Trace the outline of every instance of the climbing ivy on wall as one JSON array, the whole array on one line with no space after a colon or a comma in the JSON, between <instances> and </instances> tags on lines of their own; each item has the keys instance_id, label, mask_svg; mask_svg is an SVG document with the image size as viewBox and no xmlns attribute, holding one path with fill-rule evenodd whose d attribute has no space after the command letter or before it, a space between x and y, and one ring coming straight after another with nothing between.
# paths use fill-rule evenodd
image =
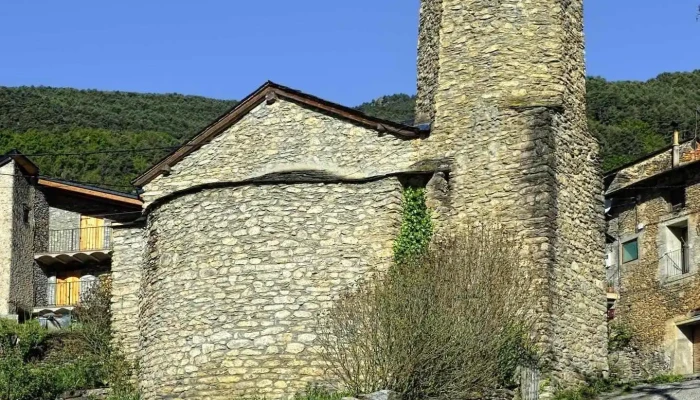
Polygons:
<instances>
[{"instance_id":1,"label":"climbing ivy on wall","mask_svg":"<svg viewBox=\"0 0 700 400\"><path fill-rule=\"evenodd\" d=\"M397 264L402 264L421 254L427 247L430 241L433 231L433 225L429 211L426 205L424 188L406 187L403 193L403 200L402 223L400 232L394 243L394 259Z\"/></svg>"}]
</instances>

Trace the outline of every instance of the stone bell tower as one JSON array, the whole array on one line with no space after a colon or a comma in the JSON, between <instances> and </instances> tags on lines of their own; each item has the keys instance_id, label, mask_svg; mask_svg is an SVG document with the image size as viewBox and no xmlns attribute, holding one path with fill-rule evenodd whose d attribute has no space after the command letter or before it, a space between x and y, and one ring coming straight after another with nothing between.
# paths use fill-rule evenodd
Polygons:
<instances>
[{"instance_id":1,"label":"stone bell tower","mask_svg":"<svg viewBox=\"0 0 700 400\"><path fill-rule=\"evenodd\" d=\"M496 220L520 233L525 244L525 255L532 265L525 274L537 299L533 312L536 317L538 338L551 363L553 383L565 386L575 384L582 373L607 370L603 245L603 201L597 142L588 132L585 113L585 78L582 0L423 0L421 6L418 67L417 123L432 123L430 136L421 147L428 157L451 157L454 161L449 177L450 197L449 219L453 221Z\"/></svg>"}]
</instances>

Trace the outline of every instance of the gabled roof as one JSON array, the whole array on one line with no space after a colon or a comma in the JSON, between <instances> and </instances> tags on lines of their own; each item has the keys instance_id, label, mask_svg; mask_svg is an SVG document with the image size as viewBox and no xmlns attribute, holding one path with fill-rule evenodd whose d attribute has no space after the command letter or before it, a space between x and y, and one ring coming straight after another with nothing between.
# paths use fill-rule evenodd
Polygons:
<instances>
[{"instance_id":1,"label":"gabled roof","mask_svg":"<svg viewBox=\"0 0 700 400\"><path fill-rule=\"evenodd\" d=\"M426 136L426 130L419 127L410 126L379 118L369 116L355 109L347 107L268 81L263 85L198 133L195 137L171 153L131 182L138 187L143 186L190 154L209 142L241 119L249 112L264 101L274 102L276 98L281 98L308 106L323 112L381 132L386 132L407 139L419 138Z\"/></svg>"},{"instance_id":2,"label":"gabled roof","mask_svg":"<svg viewBox=\"0 0 700 400\"><path fill-rule=\"evenodd\" d=\"M1 156L0 157L0 167L5 165L12 160L16 162L17 164L27 176L34 176L38 175L39 171L38 166L16 149L13 149Z\"/></svg>"}]
</instances>

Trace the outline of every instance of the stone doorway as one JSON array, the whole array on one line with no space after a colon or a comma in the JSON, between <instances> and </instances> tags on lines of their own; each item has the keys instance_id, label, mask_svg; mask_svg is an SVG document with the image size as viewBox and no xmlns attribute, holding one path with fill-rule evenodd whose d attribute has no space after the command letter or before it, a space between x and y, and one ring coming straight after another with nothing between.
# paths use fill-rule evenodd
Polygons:
<instances>
[{"instance_id":1,"label":"stone doorway","mask_svg":"<svg viewBox=\"0 0 700 400\"><path fill-rule=\"evenodd\" d=\"M681 323L676 326L675 353L672 358L673 366L673 373L684 375L688 375L696 373L700 373L700 319L694 317L692 320Z\"/></svg>"}]
</instances>

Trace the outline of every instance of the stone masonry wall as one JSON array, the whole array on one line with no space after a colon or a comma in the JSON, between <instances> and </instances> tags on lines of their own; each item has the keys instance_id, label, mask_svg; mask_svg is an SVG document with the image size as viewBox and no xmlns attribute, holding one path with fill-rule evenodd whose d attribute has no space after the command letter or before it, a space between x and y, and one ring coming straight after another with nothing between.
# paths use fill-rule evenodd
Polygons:
<instances>
[{"instance_id":1,"label":"stone masonry wall","mask_svg":"<svg viewBox=\"0 0 700 400\"><path fill-rule=\"evenodd\" d=\"M402 188L396 177L362 184L311 184L257 185L208 189L175 198L151 210L147 230L148 241L140 316L141 344L141 385L146 399L173 397L220 399L245 396L288 397L323 377L325 370L317 352L315 331L318 313L330 306L335 295L374 269L385 269L392 260L392 244L400 225Z\"/></svg>"},{"instance_id":2,"label":"stone masonry wall","mask_svg":"<svg viewBox=\"0 0 700 400\"><path fill-rule=\"evenodd\" d=\"M13 215L12 211L13 207L14 162L11 161L0 168L0 316L4 316L10 314L10 288L11 276L12 254L12 231L13 223L12 219Z\"/></svg>"},{"instance_id":3,"label":"stone masonry wall","mask_svg":"<svg viewBox=\"0 0 700 400\"><path fill-rule=\"evenodd\" d=\"M34 244L33 249L34 253L44 253L48 251L49 241L49 206L43 191L34 189L34 204L33 208L34 218ZM44 304L46 302L48 293L48 278L46 272L35 260L33 263L34 305Z\"/></svg>"},{"instance_id":4,"label":"stone masonry wall","mask_svg":"<svg viewBox=\"0 0 700 400\"><path fill-rule=\"evenodd\" d=\"M306 170L321 171L349 178L365 178L403 170L413 162L413 142L388 135L381 135L376 131L358 126L346 121L323 114L292 102L281 99L270 105L262 103L225 132L197 151L173 166L169 176L160 176L146 186L142 196L146 206L156 199L171 193L197 185L216 182L236 182L270 173L294 170Z\"/></svg>"},{"instance_id":5,"label":"stone masonry wall","mask_svg":"<svg viewBox=\"0 0 700 400\"><path fill-rule=\"evenodd\" d=\"M80 231L76 231L81 227L81 217L79 212L72 211L51 206L49 210L49 230L56 231L56 230L65 231L65 233L54 236L51 240L50 247L54 249L58 249L62 250L67 249L80 249ZM76 230L71 233L67 230Z\"/></svg>"},{"instance_id":6,"label":"stone masonry wall","mask_svg":"<svg viewBox=\"0 0 700 400\"><path fill-rule=\"evenodd\" d=\"M608 223L608 234L617 240L617 245L636 238L639 246L639 259L620 264L620 298L617 302L614 322L629 325L633 332L633 356L629 363L646 366L645 370L633 372L633 378L643 378L656 374L672 372L686 372L676 354L676 346L679 333L676 323L689 318L692 311L700 309L700 216L700 166L690 166L683 170L679 170L675 174L644 182L643 187L660 187L656 189L627 190L610 197L616 197ZM669 279L666 273L665 253L671 249L667 246L667 225L687 223L690 273ZM668 188L679 187L686 186L686 200L685 207L674 210L668 202Z\"/></svg>"},{"instance_id":7,"label":"stone masonry wall","mask_svg":"<svg viewBox=\"0 0 700 400\"><path fill-rule=\"evenodd\" d=\"M416 102L415 119L415 123L428 123L434 121L435 111L435 96L438 88L440 41L440 32L442 12L442 0L435 1L421 1L420 13L419 34L418 39L419 43L417 84L418 86Z\"/></svg>"},{"instance_id":8,"label":"stone masonry wall","mask_svg":"<svg viewBox=\"0 0 700 400\"><path fill-rule=\"evenodd\" d=\"M129 224L127 225L114 225L113 230L113 256L111 266L112 288L112 327L115 342L128 358L134 360L138 359L139 339L139 297L141 286L141 280L144 250L146 242L144 236L143 226Z\"/></svg>"},{"instance_id":9,"label":"stone masonry wall","mask_svg":"<svg viewBox=\"0 0 700 400\"><path fill-rule=\"evenodd\" d=\"M50 207L49 212L50 218L50 222L49 229L54 230L59 230L76 229L80 228L80 213L59 208L54 207Z\"/></svg>"},{"instance_id":10,"label":"stone masonry wall","mask_svg":"<svg viewBox=\"0 0 700 400\"><path fill-rule=\"evenodd\" d=\"M553 121L554 137L554 169L556 176L556 193L557 221L555 247L554 279L552 283L554 335L552 342L556 362L562 373L557 376L565 380L581 371L604 371L608 369L607 352L606 296L604 292L605 272L603 259L605 230L602 172L599 160L599 146L597 140L588 132L585 108L585 71L581 67L584 63L583 10L581 1L561 2L563 26L564 59L569 64L562 79L565 89L563 99L563 112L555 113Z\"/></svg>"},{"instance_id":11,"label":"stone masonry wall","mask_svg":"<svg viewBox=\"0 0 700 400\"><path fill-rule=\"evenodd\" d=\"M582 1L545 0L488 2L483 0L424 0L423 9L437 7L440 11L438 87L433 97L435 114L431 136L418 146L423 158L453 156L454 160L449 176L452 223L496 221L520 233L524 242L524 259L530 260L530 268L522 271L536 296L534 307L539 336L552 361L554 384L574 385L580 373L606 369L603 270L603 255L601 178L596 155L597 146L585 126ZM434 41L421 41L418 53L434 54ZM429 73L420 69L431 67L419 64L419 77ZM431 97L419 92L418 99ZM419 84L419 91L427 90Z\"/></svg>"},{"instance_id":12,"label":"stone masonry wall","mask_svg":"<svg viewBox=\"0 0 700 400\"><path fill-rule=\"evenodd\" d=\"M20 169L16 167L14 173L12 218L13 222L12 235L12 256L10 301L15 313L20 313L22 317L30 318L34 299L34 234L34 188Z\"/></svg>"}]
</instances>

